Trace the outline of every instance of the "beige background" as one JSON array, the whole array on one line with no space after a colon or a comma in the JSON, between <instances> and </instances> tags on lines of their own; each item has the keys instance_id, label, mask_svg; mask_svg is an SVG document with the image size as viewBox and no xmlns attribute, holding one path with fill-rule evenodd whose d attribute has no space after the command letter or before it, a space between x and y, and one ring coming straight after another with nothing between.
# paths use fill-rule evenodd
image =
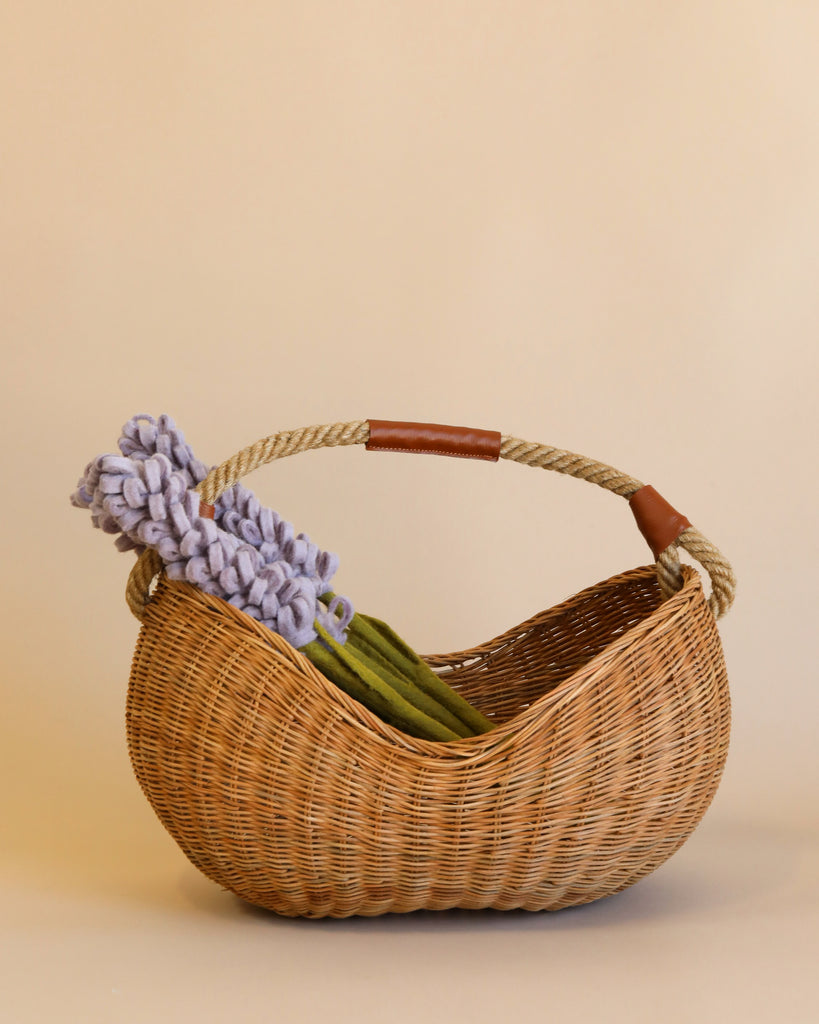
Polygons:
<instances>
[{"instance_id":1,"label":"beige background","mask_svg":"<svg viewBox=\"0 0 819 1024\"><path fill-rule=\"evenodd\" d=\"M0 12L0 294L2 301L3 600L0 1019L4 1021L445 1020L816 1021L817 872L816 466L819 303L819 11L811 2L653 2L41 3L5 3ZM555 915L449 913L338 922L292 922L247 909L196 873L154 819L129 770L122 718L135 625L121 598L129 564L67 499L88 459L114 448L121 424L137 411L172 413L201 457L215 463L255 438L288 427L373 416L485 426L588 453L653 483L734 560L740 596L722 628L734 701L733 747L718 799L689 843L651 878L612 900ZM259 471L252 484L261 498L342 558L338 588L393 623L420 651L449 650L476 643L593 582L648 559L625 504L593 487L513 466L374 456L350 449L312 453Z\"/></svg>"}]
</instances>

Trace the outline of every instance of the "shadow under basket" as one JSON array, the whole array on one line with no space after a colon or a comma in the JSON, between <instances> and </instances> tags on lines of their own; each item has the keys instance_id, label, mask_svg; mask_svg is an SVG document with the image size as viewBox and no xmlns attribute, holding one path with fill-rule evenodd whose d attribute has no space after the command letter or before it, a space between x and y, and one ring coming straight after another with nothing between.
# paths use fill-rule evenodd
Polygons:
<instances>
[{"instance_id":1,"label":"shadow under basket","mask_svg":"<svg viewBox=\"0 0 819 1024\"><path fill-rule=\"evenodd\" d=\"M682 588L663 601L653 565L612 577L472 650L425 660L498 726L484 735L445 743L417 739L391 727L331 683L281 637L219 598L163 576L146 606L131 673L127 707L128 748L138 781L160 819L194 865L208 877L248 902L288 916L338 917L445 908L556 909L588 902L623 890L656 869L681 846L702 818L717 789L727 753L730 717L728 684L717 626L696 571L682 565Z\"/></svg>"}]
</instances>

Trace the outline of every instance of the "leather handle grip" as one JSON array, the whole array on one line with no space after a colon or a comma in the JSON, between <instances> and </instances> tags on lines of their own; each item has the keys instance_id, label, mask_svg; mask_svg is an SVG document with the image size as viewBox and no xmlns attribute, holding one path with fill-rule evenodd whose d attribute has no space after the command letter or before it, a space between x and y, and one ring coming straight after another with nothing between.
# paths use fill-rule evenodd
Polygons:
<instances>
[{"instance_id":1,"label":"leather handle grip","mask_svg":"<svg viewBox=\"0 0 819 1024\"><path fill-rule=\"evenodd\" d=\"M656 560L662 552L678 539L683 532L691 527L689 520L675 509L650 485L645 485L634 493L628 500L639 529L648 543Z\"/></svg>"},{"instance_id":2,"label":"leather handle grip","mask_svg":"<svg viewBox=\"0 0 819 1024\"><path fill-rule=\"evenodd\" d=\"M497 461L500 455L501 432L432 423L378 420L369 419L369 436L365 446L368 451L383 451L434 454L462 458Z\"/></svg>"}]
</instances>

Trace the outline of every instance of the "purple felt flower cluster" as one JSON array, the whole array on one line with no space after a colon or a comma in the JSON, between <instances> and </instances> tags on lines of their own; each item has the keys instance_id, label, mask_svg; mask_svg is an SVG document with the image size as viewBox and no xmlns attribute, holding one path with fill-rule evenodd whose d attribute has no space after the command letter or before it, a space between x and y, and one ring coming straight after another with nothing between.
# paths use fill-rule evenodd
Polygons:
<instances>
[{"instance_id":1,"label":"purple felt flower cluster","mask_svg":"<svg viewBox=\"0 0 819 1024\"><path fill-rule=\"evenodd\" d=\"M71 499L73 505L90 510L94 526L114 535L119 550L154 548L162 558L168 578L187 581L226 600L284 637L293 647L300 648L316 639L315 620L342 644L354 611L348 599L335 596L327 607L318 598L332 590L331 580L338 567L338 556L322 550L271 509L263 507L251 491L236 483L215 502L213 519L200 515L200 502L195 487L208 475L209 467L199 461L170 417L139 414L125 424L119 443L120 454L104 454L89 463Z\"/></svg>"}]
</instances>

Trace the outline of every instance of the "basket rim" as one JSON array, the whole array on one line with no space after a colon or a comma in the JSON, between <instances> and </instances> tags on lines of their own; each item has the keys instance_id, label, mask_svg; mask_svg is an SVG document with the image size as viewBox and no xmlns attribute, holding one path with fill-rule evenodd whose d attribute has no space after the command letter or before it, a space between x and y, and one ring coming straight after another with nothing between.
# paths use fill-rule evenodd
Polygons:
<instances>
[{"instance_id":1,"label":"basket rim","mask_svg":"<svg viewBox=\"0 0 819 1024\"><path fill-rule=\"evenodd\" d=\"M365 733L368 741L422 760L478 760L496 755L498 750L521 741L533 730L542 729L546 720L599 679L614 661L624 656L642 639L673 628L692 603L700 604L709 612L699 571L683 563L682 568L683 586L554 687L488 733L446 741L428 740L412 736L389 724L329 680L301 653L279 635L222 598L208 593L185 581L170 579L161 571L159 586L184 595L185 599L229 618L245 635L246 639L262 646L276 657L288 662L307 685L319 688L325 699L334 704L350 728ZM601 587L614 587L656 575L655 565L643 565L616 574L571 595L472 649L445 655L424 656L439 662L465 660L462 656L473 657L475 652L519 633L547 613L559 614L562 609ZM148 601L140 635L151 628L151 611L159 615L158 601Z\"/></svg>"}]
</instances>

